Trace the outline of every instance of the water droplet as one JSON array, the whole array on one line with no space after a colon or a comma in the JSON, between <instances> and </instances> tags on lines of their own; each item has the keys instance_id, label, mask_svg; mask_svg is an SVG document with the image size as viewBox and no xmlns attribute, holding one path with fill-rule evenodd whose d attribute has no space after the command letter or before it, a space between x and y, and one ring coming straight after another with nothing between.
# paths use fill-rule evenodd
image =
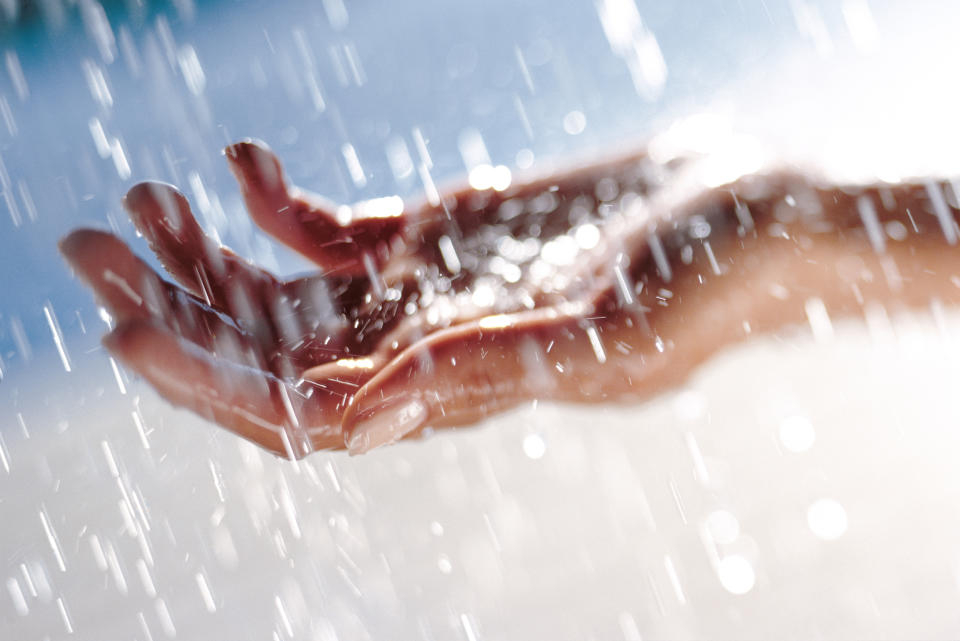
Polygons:
<instances>
[{"instance_id":1,"label":"water droplet","mask_svg":"<svg viewBox=\"0 0 960 641\"><path fill-rule=\"evenodd\" d=\"M755 583L755 572L753 567L747 559L739 555L729 555L720 561L717 569L718 577L723 587L734 595L743 595L750 591Z\"/></svg>"},{"instance_id":2,"label":"water droplet","mask_svg":"<svg viewBox=\"0 0 960 641\"><path fill-rule=\"evenodd\" d=\"M578 135L584 131L586 126L586 117L581 111L575 110L566 114L563 120L563 128L566 133L572 135Z\"/></svg>"},{"instance_id":3,"label":"water droplet","mask_svg":"<svg viewBox=\"0 0 960 641\"><path fill-rule=\"evenodd\" d=\"M704 525L708 533L714 542L721 545L731 544L740 536L740 526L738 520L731 512L722 509L711 512L708 516Z\"/></svg>"},{"instance_id":4,"label":"water droplet","mask_svg":"<svg viewBox=\"0 0 960 641\"><path fill-rule=\"evenodd\" d=\"M528 169L533 165L535 158L534 153L529 149L524 148L517 152L515 161L518 168L523 169Z\"/></svg>"},{"instance_id":5,"label":"water droplet","mask_svg":"<svg viewBox=\"0 0 960 641\"><path fill-rule=\"evenodd\" d=\"M446 574L450 574L452 571L452 565L451 561L447 555L441 554L438 559L438 567L441 573Z\"/></svg>"},{"instance_id":6,"label":"water droplet","mask_svg":"<svg viewBox=\"0 0 960 641\"><path fill-rule=\"evenodd\" d=\"M542 436L538 434L530 434L524 437L522 445L525 455L529 458L535 460L539 460L545 455L546 449L546 443Z\"/></svg>"},{"instance_id":7,"label":"water droplet","mask_svg":"<svg viewBox=\"0 0 960 641\"><path fill-rule=\"evenodd\" d=\"M840 503L832 499L825 498L817 500L809 506L807 513L808 526L816 536L824 540L835 540L844 534L847 530L848 522L846 511Z\"/></svg>"},{"instance_id":8,"label":"water droplet","mask_svg":"<svg viewBox=\"0 0 960 641\"><path fill-rule=\"evenodd\" d=\"M341 152L352 180L357 188L361 188L366 185L367 180L358 155L353 145L349 143L344 143L341 148Z\"/></svg>"},{"instance_id":9,"label":"water droplet","mask_svg":"<svg viewBox=\"0 0 960 641\"><path fill-rule=\"evenodd\" d=\"M813 446L815 439L815 431L810 420L804 417L793 415L782 420L779 427L779 437L782 444L786 449L792 452L799 453L807 451Z\"/></svg>"},{"instance_id":10,"label":"water droplet","mask_svg":"<svg viewBox=\"0 0 960 641\"><path fill-rule=\"evenodd\" d=\"M825 305L822 299L814 297L809 299L805 302L805 311L815 340L820 341L828 340L833 337L833 326Z\"/></svg>"},{"instance_id":11,"label":"water droplet","mask_svg":"<svg viewBox=\"0 0 960 641\"><path fill-rule=\"evenodd\" d=\"M653 100L659 97L662 92L667 76L667 66L655 36L642 21L634 0L603 0L597 3L597 9L605 35L613 52L624 60L630 73L636 91L646 99Z\"/></svg>"}]
</instances>

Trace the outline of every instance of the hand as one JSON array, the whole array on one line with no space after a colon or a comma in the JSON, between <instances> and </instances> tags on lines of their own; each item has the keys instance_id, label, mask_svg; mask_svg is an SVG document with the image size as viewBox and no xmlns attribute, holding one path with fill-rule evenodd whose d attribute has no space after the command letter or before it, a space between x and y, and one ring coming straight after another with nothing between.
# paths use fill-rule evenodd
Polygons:
<instances>
[{"instance_id":1,"label":"hand","mask_svg":"<svg viewBox=\"0 0 960 641\"><path fill-rule=\"evenodd\" d=\"M225 153L254 220L269 233L314 261L321 271L315 276L284 282L245 261L206 236L196 222L183 195L170 185L153 182L137 184L123 200L127 211L178 286L166 282L113 235L95 230L76 230L60 243L65 257L111 313L117 326L103 341L114 356L147 379L167 399L207 417L274 452L298 458L314 450L344 447L341 418L354 393L391 358L427 334L465 319L535 307L547 291L519 281L532 252L522 246L501 267L515 270L502 278L485 272L497 266L494 246L505 231L516 231L518 245L533 232L546 239L567 230L568 222L553 223L548 214L568 208L551 196L527 211L514 211L506 221L499 207L508 207L506 194L459 189L445 192L443 201L406 207L394 197L342 208L288 185L279 162L267 148L245 141L229 147ZM544 180L535 180L508 193L523 200L530 190L546 191ZM597 180L585 172L567 186L592 192ZM580 219L597 209L593 195L579 198ZM509 296L492 297L490 282L513 285ZM487 287L483 301L477 295L477 286Z\"/></svg>"},{"instance_id":2,"label":"hand","mask_svg":"<svg viewBox=\"0 0 960 641\"><path fill-rule=\"evenodd\" d=\"M64 254L117 318L117 328L104 340L109 350L176 404L186 406L277 453L298 457L317 449L347 446L353 454L432 427L464 425L532 398L585 402L641 398L681 382L697 364L728 342L818 313L853 313L868 299L923 304L936 292L952 295L949 277L956 265L943 240L956 242L956 232L941 184L871 187L857 196L790 174L754 177L686 199L658 186L672 183L674 169L657 166L641 155L515 184L504 192L448 190L439 201L406 208L389 199L343 209L287 186L277 159L262 147L242 142L226 152L256 223L318 264L324 273L284 284L207 239L190 214L185 199L171 187L151 182L136 186L124 201L134 220L182 289L164 282L114 237L95 231L77 231L63 242ZM574 255L568 230L590 250ZM929 211L920 222L912 212Z\"/></svg>"}]
</instances>

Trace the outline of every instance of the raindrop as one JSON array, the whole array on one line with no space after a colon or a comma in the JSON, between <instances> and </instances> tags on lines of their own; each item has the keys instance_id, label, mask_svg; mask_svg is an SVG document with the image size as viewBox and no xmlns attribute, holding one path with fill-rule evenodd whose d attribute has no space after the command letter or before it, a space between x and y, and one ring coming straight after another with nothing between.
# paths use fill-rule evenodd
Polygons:
<instances>
[{"instance_id":1,"label":"raindrop","mask_svg":"<svg viewBox=\"0 0 960 641\"><path fill-rule=\"evenodd\" d=\"M74 630L68 611L62 597L58 597L56 600L57 606L67 634L73 634Z\"/></svg>"},{"instance_id":2,"label":"raindrop","mask_svg":"<svg viewBox=\"0 0 960 641\"><path fill-rule=\"evenodd\" d=\"M6 585L15 609L22 616L26 616L29 611L27 602L21 589L19 583L16 579L11 577L7 579Z\"/></svg>"},{"instance_id":3,"label":"raindrop","mask_svg":"<svg viewBox=\"0 0 960 641\"><path fill-rule=\"evenodd\" d=\"M674 411L679 418L685 421L694 421L699 419L706 413L707 403L703 394L693 390L685 390L677 393L674 399L673 406Z\"/></svg>"},{"instance_id":4,"label":"raindrop","mask_svg":"<svg viewBox=\"0 0 960 641\"><path fill-rule=\"evenodd\" d=\"M668 555L664 557L664 566L673 589L678 600L681 605L686 604L686 598L684 593L675 567L671 557Z\"/></svg>"},{"instance_id":5,"label":"raindrop","mask_svg":"<svg viewBox=\"0 0 960 641\"><path fill-rule=\"evenodd\" d=\"M475 287L471 297L473 304L479 307L490 307L496 302L496 293L493 288L485 284L480 284Z\"/></svg>"},{"instance_id":6,"label":"raindrop","mask_svg":"<svg viewBox=\"0 0 960 641\"><path fill-rule=\"evenodd\" d=\"M461 264L452 240L445 235L440 237L438 244L442 257L447 268L450 273L455 275L460 273L461 269Z\"/></svg>"},{"instance_id":7,"label":"raindrop","mask_svg":"<svg viewBox=\"0 0 960 641\"><path fill-rule=\"evenodd\" d=\"M893 240L898 241L902 241L906 239L908 235L908 230L906 226L899 221L893 220L895 221L890 221L885 224L885 230L888 236Z\"/></svg>"},{"instance_id":8,"label":"raindrop","mask_svg":"<svg viewBox=\"0 0 960 641\"><path fill-rule=\"evenodd\" d=\"M477 191L492 189L496 191L504 191L510 186L512 179L510 169L503 165L492 166L488 164L482 164L475 167L470 171L468 180L471 187Z\"/></svg>"},{"instance_id":9,"label":"raindrop","mask_svg":"<svg viewBox=\"0 0 960 641\"><path fill-rule=\"evenodd\" d=\"M156 613L165 634L170 638L174 638L176 635L176 629L169 611L165 602L162 598L156 600L155 607Z\"/></svg>"},{"instance_id":10,"label":"raindrop","mask_svg":"<svg viewBox=\"0 0 960 641\"><path fill-rule=\"evenodd\" d=\"M517 167L521 169L527 169L533 166L535 158L534 154L530 149L524 148L517 152L515 160Z\"/></svg>"},{"instance_id":11,"label":"raindrop","mask_svg":"<svg viewBox=\"0 0 960 641\"><path fill-rule=\"evenodd\" d=\"M485 143L481 134L476 128L468 128L461 132L458 138L458 147L464 163L468 170L472 170L476 167L483 165L490 165L492 162Z\"/></svg>"},{"instance_id":12,"label":"raindrop","mask_svg":"<svg viewBox=\"0 0 960 641\"><path fill-rule=\"evenodd\" d=\"M25 101L29 96L29 90L25 76L17 54L12 50L5 51L5 62L7 70L16 93L18 97L21 101Z\"/></svg>"},{"instance_id":13,"label":"raindrop","mask_svg":"<svg viewBox=\"0 0 960 641\"><path fill-rule=\"evenodd\" d=\"M341 30L347 26L349 20L349 16L346 8L342 0L323 0L322 3L329 22L331 26L334 30Z\"/></svg>"},{"instance_id":14,"label":"raindrop","mask_svg":"<svg viewBox=\"0 0 960 641\"><path fill-rule=\"evenodd\" d=\"M592 324L586 328L586 332L598 363L603 364L605 363L607 359L605 351L597 330Z\"/></svg>"},{"instance_id":15,"label":"raindrop","mask_svg":"<svg viewBox=\"0 0 960 641\"><path fill-rule=\"evenodd\" d=\"M725 545L733 543L740 536L740 525L737 519L731 512L722 509L711 512L708 516L704 525L707 532L713 541L720 545Z\"/></svg>"},{"instance_id":16,"label":"raindrop","mask_svg":"<svg viewBox=\"0 0 960 641\"><path fill-rule=\"evenodd\" d=\"M542 436L538 434L530 434L525 436L522 443L522 447L525 455L532 460L539 460L546 454L546 443Z\"/></svg>"},{"instance_id":17,"label":"raindrop","mask_svg":"<svg viewBox=\"0 0 960 641\"><path fill-rule=\"evenodd\" d=\"M173 0L173 3L176 9L178 15L184 22L192 22L195 16L196 9L194 0Z\"/></svg>"},{"instance_id":18,"label":"raindrop","mask_svg":"<svg viewBox=\"0 0 960 641\"><path fill-rule=\"evenodd\" d=\"M124 180L128 179L131 174L131 169L121 142L117 137L111 141L110 150L114 165L119 177Z\"/></svg>"},{"instance_id":19,"label":"raindrop","mask_svg":"<svg viewBox=\"0 0 960 641\"><path fill-rule=\"evenodd\" d=\"M688 232L691 238L698 239L704 239L709 237L711 233L711 227L708 221L703 216L693 216L688 223L689 227Z\"/></svg>"},{"instance_id":20,"label":"raindrop","mask_svg":"<svg viewBox=\"0 0 960 641\"><path fill-rule=\"evenodd\" d=\"M581 249L592 249L600 243L600 231L596 225L585 224L587 225L581 225L573 232L573 236L576 240Z\"/></svg>"},{"instance_id":21,"label":"raindrop","mask_svg":"<svg viewBox=\"0 0 960 641\"><path fill-rule=\"evenodd\" d=\"M352 180L357 188L361 188L366 185L367 180L356 151L353 145L349 143L344 143L341 148L341 151Z\"/></svg>"},{"instance_id":22,"label":"raindrop","mask_svg":"<svg viewBox=\"0 0 960 641\"><path fill-rule=\"evenodd\" d=\"M944 197L941 187L935 182L929 181L924 185L945 238L950 245L955 245L958 241L958 234L956 228L955 223Z\"/></svg>"},{"instance_id":23,"label":"raindrop","mask_svg":"<svg viewBox=\"0 0 960 641\"><path fill-rule=\"evenodd\" d=\"M868 196L864 195L859 197L857 201L857 208L871 244L875 252L882 253L886 250L886 240L873 202Z\"/></svg>"},{"instance_id":24,"label":"raindrop","mask_svg":"<svg viewBox=\"0 0 960 641\"><path fill-rule=\"evenodd\" d=\"M157 596L157 591L150 570L143 558L137 560L136 567L145 591L148 596L153 597Z\"/></svg>"},{"instance_id":25,"label":"raindrop","mask_svg":"<svg viewBox=\"0 0 960 641\"><path fill-rule=\"evenodd\" d=\"M0 115L11 137L15 137L18 133L18 129L14 118L12 110L5 96L0 95Z\"/></svg>"},{"instance_id":26,"label":"raindrop","mask_svg":"<svg viewBox=\"0 0 960 641\"><path fill-rule=\"evenodd\" d=\"M101 67L91 60L85 59L82 64L84 74L90 94L98 104L105 109L113 106L113 99L104 73Z\"/></svg>"},{"instance_id":27,"label":"raindrop","mask_svg":"<svg viewBox=\"0 0 960 641\"><path fill-rule=\"evenodd\" d=\"M709 474L699 446L693 433L688 431L685 435L685 440L692 459L694 464L695 475L698 481L705 484L709 483Z\"/></svg>"},{"instance_id":28,"label":"raindrop","mask_svg":"<svg viewBox=\"0 0 960 641\"><path fill-rule=\"evenodd\" d=\"M276 609L280 619L280 621L288 637L293 637L293 631L291 623L285 607L279 596L275 596L274 601Z\"/></svg>"},{"instance_id":29,"label":"raindrop","mask_svg":"<svg viewBox=\"0 0 960 641\"><path fill-rule=\"evenodd\" d=\"M216 605L206 577L202 571L195 574L195 579L203 601L208 612L212 613L216 611Z\"/></svg>"},{"instance_id":30,"label":"raindrop","mask_svg":"<svg viewBox=\"0 0 960 641\"><path fill-rule=\"evenodd\" d=\"M566 133L572 135L577 135L583 132L586 126L586 117L581 111L575 110L565 114L563 121L563 128Z\"/></svg>"},{"instance_id":31,"label":"raindrop","mask_svg":"<svg viewBox=\"0 0 960 641\"><path fill-rule=\"evenodd\" d=\"M814 297L809 299L805 302L805 311L815 340L820 341L824 341L833 337L833 327L824 302L819 298Z\"/></svg>"},{"instance_id":32,"label":"raindrop","mask_svg":"<svg viewBox=\"0 0 960 641\"><path fill-rule=\"evenodd\" d=\"M137 77L140 75L141 62L140 57L136 49L130 30L125 26L119 27L119 44L121 55L129 70L132 76Z\"/></svg>"},{"instance_id":33,"label":"raindrop","mask_svg":"<svg viewBox=\"0 0 960 641\"><path fill-rule=\"evenodd\" d=\"M44 313L46 318L63 365L67 372L71 372L71 362L65 346L62 332L50 302L44 304Z\"/></svg>"},{"instance_id":34,"label":"raindrop","mask_svg":"<svg viewBox=\"0 0 960 641\"><path fill-rule=\"evenodd\" d=\"M530 72L522 50L519 46L515 46L514 51L517 62L521 72L522 77L527 88L530 93L534 94L535 90Z\"/></svg>"},{"instance_id":35,"label":"raindrop","mask_svg":"<svg viewBox=\"0 0 960 641\"><path fill-rule=\"evenodd\" d=\"M807 513L808 526L817 537L826 540L834 540L842 536L847 531L848 521L846 511L840 503L832 499L824 498L816 501L809 506Z\"/></svg>"},{"instance_id":36,"label":"raindrop","mask_svg":"<svg viewBox=\"0 0 960 641\"><path fill-rule=\"evenodd\" d=\"M799 1L791 3L793 8L795 21L799 32L812 42L817 52L821 57L825 57L833 52L833 45L827 27L819 10L813 3Z\"/></svg>"},{"instance_id":37,"label":"raindrop","mask_svg":"<svg viewBox=\"0 0 960 641\"><path fill-rule=\"evenodd\" d=\"M782 420L779 427L779 437L782 444L786 449L792 452L799 453L805 452L813 446L815 439L815 431L813 426L809 419L801 416L793 415Z\"/></svg>"},{"instance_id":38,"label":"raindrop","mask_svg":"<svg viewBox=\"0 0 960 641\"><path fill-rule=\"evenodd\" d=\"M438 559L438 567L441 573L446 574L450 574L452 571L452 563L448 556L444 554L441 554Z\"/></svg>"},{"instance_id":39,"label":"raindrop","mask_svg":"<svg viewBox=\"0 0 960 641\"><path fill-rule=\"evenodd\" d=\"M206 77L195 50L193 46L185 45L178 50L177 58L180 69L188 89L195 95L200 95L204 90L206 83Z\"/></svg>"},{"instance_id":40,"label":"raindrop","mask_svg":"<svg viewBox=\"0 0 960 641\"><path fill-rule=\"evenodd\" d=\"M65 572L66 568L62 550L59 540L51 524L45 507L41 507L39 514L42 526L47 538L49 546L53 552L60 570Z\"/></svg>"},{"instance_id":41,"label":"raindrop","mask_svg":"<svg viewBox=\"0 0 960 641\"><path fill-rule=\"evenodd\" d=\"M426 165L427 169L433 169L433 163L427 147L427 142L420 128L418 127L414 127L411 132L416 148L422 162Z\"/></svg>"},{"instance_id":42,"label":"raindrop","mask_svg":"<svg viewBox=\"0 0 960 641\"><path fill-rule=\"evenodd\" d=\"M658 43L653 33L643 23L634 0L602 0L596 4L598 13L606 37L613 52L624 60L630 73L636 91L647 100L654 100L661 95L667 76L667 67Z\"/></svg>"},{"instance_id":43,"label":"raindrop","mask_svg":"<svg viewBox=\"0 0 960 641\"><path fill-rule=\"evenodd\" d=\"M709 241L704 241L703 244L704 250L708 258L713 274L719 276L723 274L725 270L722 269L716 258L711 245Z\"/></svg>"},{"instance_id":44,"label":"raindrop","mask_svg":"<svg viewBox=\"0 0 960 641\"><path fill-rule=\"evenodd\" d=\"M367 79L356 46L353 42L349 42L344 45L344 54L355 84L359 87L365 84Z\"/></svg>"},{"instance_id":45,"label":"raindrop","mask_svg":"<svg viewBox=\"0 0 960 641\"><path fill-rule=\"evenodd\" d=\"M435 207L441 204L439 193L432 177L429 172L429 168L428 164L424 162L420 162L417 166L418 174L424 187L426 197L429 204Z\"/></svg>"},{"instance_id":46,"label":"raindrop","mask_svg":"<svg viewBox=\"0 0 960 641\"><path fill-rule=\"evenodd\" d=\"M475 630L475 626L470 616L464 613L460 615L460 621L468 641L478 641L478 637Z\"/></svg>"},{"instance_id":47,"label":"raindrop","mask_svg":"<svg viewBox=\"0 0 960 641\"><path fill-rule=\"evenodd\" d=\"M544 244L540 252L541 258L548 263L555 266L568 266L573 264L576 258L578 251L576 240L569 236L563 235L551 240Z\"/></svg>"},{"instance_id":48,"label":"raindrop","mask_svg":"<svg viewBox=\"0 0 960 641\"><path fill-rule=\"evenodd\" d=\"M413 169L413 161L406 143L400 136L389 139L385 148L388 161L395 179L400 181L412 175Z\"/></svg>"},{"instance_id":49,"label":"raindrop","mask_svg":"<svg viewBox=\"0 0 960 641\"><path fill-rule=\"evenodd\" d=\"M650 235L648 243L658 271L664 282L669 283L672 279L672 270L669 264L664 247L658 234L654 231Z\"/></svg>"},{"instance_id":50,"label":"raindrop","mask_svg":"<svg viewBox=\"0 0 960 641\"><path fill-rule=\"evenodd\" d=\"M2 464L6 473L10 474L10 463L9 454L5 443L2 434L0 434L0 464Z\"/></svg>"},{"instance_id":51,"label":"raindrop","mask_svg":"<svg viewBox=\"0 0 960 641\"><path fill-rule=\"evenodd\" d=\"M104 62L108 64L114 61L117 51L115 38L105 11L102 5L95 0L83 0L80 5L82 20L88 35L95 43Z\"/></svg>"},{"instance_id":52,"label":"raindrop","mask_svg":"<svg viewBox=\"0 0 960 641\"><path fill-rule=\"evenodd\" d=\"M869 51L874 49L879 39L879 31L867 0L845 0L842 6L843 16L855 46L862 51Z\"/></svg>"},{"instance_id":53,"label":"raindrop","mask_svg":"<svg viewBox=\"0 0 960 641\"><path fill-rule=\"evenodd\" d=\"M730 555L721 559L717 568L718 578L725 589L735 595L742 595L748 593L753 587L755 583L755 572L753 567L747 559L740 555Z\"/></svg>"}]
</instances>

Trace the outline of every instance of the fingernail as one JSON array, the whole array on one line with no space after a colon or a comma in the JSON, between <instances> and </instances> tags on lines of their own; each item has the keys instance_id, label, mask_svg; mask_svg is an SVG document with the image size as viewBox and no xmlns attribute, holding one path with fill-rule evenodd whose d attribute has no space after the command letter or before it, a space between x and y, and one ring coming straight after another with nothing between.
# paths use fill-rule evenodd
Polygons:
<instances>
[{"instance_id":1,"label":"fingernail","mask_svg":"<svg viewBox=\"0 0 960 641\"><path fill-rule=\"evenodd\" d=\"M155 224L160 224L168 227L170 232L175 233L179 232L188 224L189 206L186 199L180 191L171 185L154 181L149 181L137 184L128 191L123 200L123 204L135 223L142 232L152 232Z\"/></svg>"},{"instance_id":2,"label":"fingernail","mask_svg":"<svg viewBox=\"0 0 960 641\"><path fill-rule=\"evenodd\" d=\"M257 185L261 189L273 190L284 187L281 169L275 156L264 143L251 140L246 140L228 146L224 151L232 170L246 181Z\"/></svg>"},{"instance_id":3,"label":"fingernail","mask_svg":"<svg viewBox=\"0 0 960 641\"><path fill-rule=\"evenodd\" d=\"M90 235L88 230L79 230L71 233L58 241L58 248L61 254L72 264L77 261L77 256L82 250L88 236Z\"/></svg>"},{"instance_id":4,"label":"fingernail","mask_svg":"<svg viewBox=\"0 0 960 641\"><path fill-rule=\"evenodd\" d=\"M105 262L111 260L111 253L122 252L125 248L120 240L106 232L92 229L80 229L74 231L59 241L58 246L61 253L73 269L81 273L94 270Z\"/></svg>"},{"instance_id":5,"label":"fingernail","mask_svg":"<svg viewBox=\"0 0 960 641\"><path fill-rule=\"evenodd\" d=\"M415 399L386 404L366 413L364 418L359 419L347 444L348 452L352 455L362 454L370 450L399 440L422 425L427 417L427 407L420 401Z\"/></svg>"}]
</instances>

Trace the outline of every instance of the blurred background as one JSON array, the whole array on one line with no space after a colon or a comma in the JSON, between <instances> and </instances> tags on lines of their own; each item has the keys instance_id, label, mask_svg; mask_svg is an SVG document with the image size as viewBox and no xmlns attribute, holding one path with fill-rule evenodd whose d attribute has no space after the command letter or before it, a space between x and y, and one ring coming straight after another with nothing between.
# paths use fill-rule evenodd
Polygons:
<instances>
[{"instance_id":1,"label":"blurred background","mask_svg":"<svg viewBox=\"0 0 960 641\"><path fill-rule=\"evenodd\" d=\"M751 150L751 162L798 163L842 180L954 175L958 170L957 6L947 1L697 0L446 1L254 0L0 0L0 638L8 639L368 639L955 638L960 635L960 413L956 401L960 320L933 300L930 313L908 316L870 307L861 318L798 328L724 352L679 391L638 407L569 408L534 404L480 426L359 456L319 453L297 464L279 460L164 402L110 359L98 344L106 325L89 293L75 281L56 252L56 240L78 225L110 228L156 265L120 207L121 196L138 180L160 178L186 192L205 228L235 250L286 276L310 266L252 228L220 152L225 144L247 136L265 140L282 157L293 182L338 201L421 193L425 185L460 178L479 163L533 170L658 139L703 150Z\"/></svg>"}]
</instances>

